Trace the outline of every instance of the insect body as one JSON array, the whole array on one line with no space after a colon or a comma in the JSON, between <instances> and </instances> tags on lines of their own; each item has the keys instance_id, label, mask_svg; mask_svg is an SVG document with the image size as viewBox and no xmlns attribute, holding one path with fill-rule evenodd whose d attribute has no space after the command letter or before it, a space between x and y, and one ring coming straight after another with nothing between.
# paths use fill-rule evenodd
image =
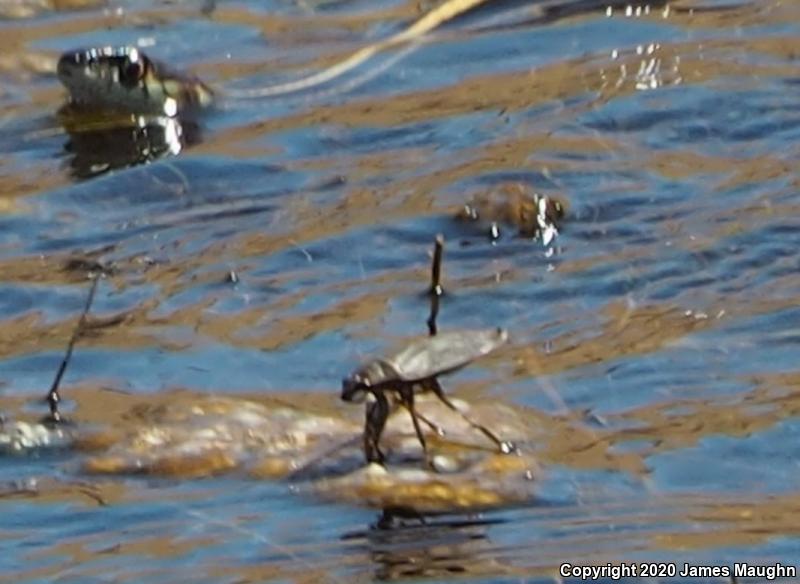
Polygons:
<instances>
[{"instance_id":1,"label":"insect body","mask_svg":"<svg viewBox=\"0 0 800 584\"><path fill-rule=\"evenodd\" d=\"M383 464L386 459L379 447L380 437L390 411L390 405L386 394L393 391L403 406L409 411L415 431L427 458L427 445L419 423L420 419L440 434L440 429L417 412L414 407L414 389L432 392L449 408L458 413L473 427L481 432L497 445L501 452L508 453L515 449L513 444L500 440L493 432L466 417L444 394L436 377L458 370L474 360L495 350L507 341L507 331L500 329L453 331L422 339L412 343L401 351L389 357L376 359L367 363L343 380L342 399L349 402L359 402L365 400L368 394L374 395L374 401L368 405L364 439L364 448L367 461Z\"/></svg>"}]
</instances>

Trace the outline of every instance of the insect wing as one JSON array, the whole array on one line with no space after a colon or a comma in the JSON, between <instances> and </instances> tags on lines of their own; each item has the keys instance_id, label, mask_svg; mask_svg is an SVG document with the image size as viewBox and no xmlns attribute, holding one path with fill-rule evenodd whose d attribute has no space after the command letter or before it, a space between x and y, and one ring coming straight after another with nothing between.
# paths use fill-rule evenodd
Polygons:
<instances>
[{"instance_id":1,"label":"insect wing","mask_svg":"<svg viewBox=\"0 0 800 584\"><path fill-rule=\"evenodd\" d=\"M400 379L407 381L416 381L454 371L474 360L491 352L506 342L508 333L502 329L484 329L447 332L415 342L386 361L396 370Z\"/></svg>"}]
</instances>

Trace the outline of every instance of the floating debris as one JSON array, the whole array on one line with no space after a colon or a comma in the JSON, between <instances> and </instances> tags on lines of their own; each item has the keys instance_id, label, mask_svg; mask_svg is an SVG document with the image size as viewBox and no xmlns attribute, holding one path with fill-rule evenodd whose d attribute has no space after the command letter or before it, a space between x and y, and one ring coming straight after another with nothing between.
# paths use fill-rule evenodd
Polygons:
<instances>
[{"instance_id":1,"label":"floating debris","mask_svg":"<svg viewBox=\"0 0 800 584\"><path fill-rule=\"evenodd\" d=\"M565 204L559 200L533 192L522 183L504 183L488 192L480 194L458 211L457 218L467 221L490 221L489 234L493 241L500 237L499 224L511 225L517 228L520 235L542 241L543 245L549 246L558 234L559 225L565 214Z\"/></svg>"}]
</instances>

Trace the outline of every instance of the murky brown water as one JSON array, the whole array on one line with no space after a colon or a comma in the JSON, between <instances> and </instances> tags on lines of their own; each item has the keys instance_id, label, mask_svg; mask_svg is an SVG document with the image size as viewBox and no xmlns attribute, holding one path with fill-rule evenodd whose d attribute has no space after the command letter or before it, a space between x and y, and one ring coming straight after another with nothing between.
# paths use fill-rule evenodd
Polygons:
<instances>
[{"instance_id":1,"label":"murky brown water","mask_svg":"<svg viewBox=\"0 0 800 584\"><path fill-rule=\"evenodd\" d=\"M189 408L209 394L292 406L357 424L363 410L338 400L342 377L365 359L426 331L429 254L435 233L445 234L445 289L439 320L441 330L504 326L511 343L446 382L448 395L513 405L534 437L530 449L542 468L535 500L475 516L451 515L392 529L374 529L377 511L245 472L179 472L99 476L85 473L86 453L63 447L1 457L0 582L116 582L169 581L228 582L454 578L497 582L552 581L561 563L654 562L797 564L799 491L798 275L800 3L783 0L727 2L691 0L610 9L600 2L493 2L444 26L403 59L385 68L392 50L335 83L290 99L226 100L185 129L180 154L156 158L158 135L123 133L102 137L66 134L55 115L64 95L51 71L60 51L89 44L131 43L222 88L257 87L318 70L403 27L431 6L414 2L158 2L54 2L17 0L0 5L0 408L8 418L35 420L88 291L84 259L115 265L103 282L64 381L64 412L78 428L131 431L161 408ZM508 183L521 183L563 201L568 211L559 235L549 247L518 235L518 227L500 222L501 239L490 242L488 224L456 220L464 204Z\"/></svg>"}]
</instances>

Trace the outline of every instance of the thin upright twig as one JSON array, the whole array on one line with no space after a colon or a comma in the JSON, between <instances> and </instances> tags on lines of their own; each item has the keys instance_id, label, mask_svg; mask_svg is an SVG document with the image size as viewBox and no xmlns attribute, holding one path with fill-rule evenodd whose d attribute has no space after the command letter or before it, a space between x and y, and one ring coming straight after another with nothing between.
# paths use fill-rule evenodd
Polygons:
<instances>
[{"instance_id":1,"label":"thin upright twig","mask_svg":"<svg viewBox=\"0 0 800 584\"><path fill-rule=\"evenodd\" d=\"M443 294L443 288L441 284L441 271L443 254L444 240L444 236L440 234L435 237L435 244L432 265L432 270L431 274L432 278L431 289L431 295L440 296Z\"/></svg>"},{"instance_id":2,"label":"thin upright twig","mask_svg":"<svg viewBox=\"0 0 800 584\"><path fill-rule=\"evenodd\" d=\"M443 235L440 234L436 236L431 271L431 284L429 292L431 303L430 315L427 322L430 336L435 336L437 333L437 325L436 321L439 309L439 301L444 292L441 282L441 271L443 255L444 239Z\"/></svg>"},{"instance_id":3,"label":"thin upright twig","mask_svg":"<svg viewBox=\"0 0 800 584\"><path fill-rule=\"evenodd\" d=\"M82 312L78 322L68 343L67 349L48 393L47 398L50 410L50 415L45 421L49 423L56 424L62 422L62 417L59 411L58 407L61 400L58 390L62 379L72 355L75 343L81 334L94 298L100 276L98 273L91 276L92 281L90 289Z\"/></svg>"}]
</instances>

